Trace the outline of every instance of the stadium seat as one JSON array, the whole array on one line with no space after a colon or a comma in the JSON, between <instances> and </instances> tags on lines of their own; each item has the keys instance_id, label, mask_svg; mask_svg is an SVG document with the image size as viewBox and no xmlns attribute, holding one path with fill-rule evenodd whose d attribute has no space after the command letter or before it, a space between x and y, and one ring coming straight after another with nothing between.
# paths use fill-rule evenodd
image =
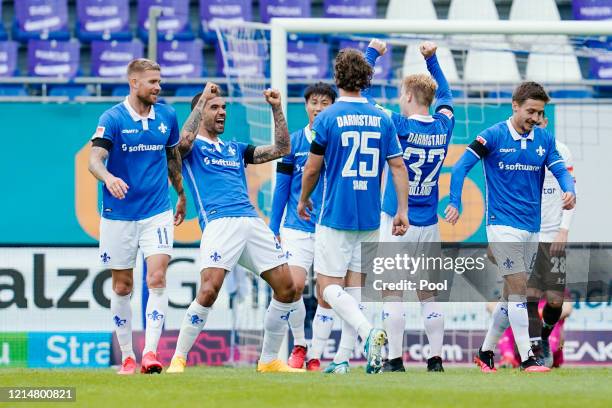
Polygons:
<instances>
[{"instance_id":1,"label":"stadium seat","mask_svg":"<svg viewBox=\"0 0 612 408\"><path fill-rule=\"evenodd\" d=\"M130 15L129 4L129 0L105 0L103 3L98 0L77 0L77 9L76 34L81 42L90 42L96 40L130 40L132 36L129 25Z\"/></svg>"},{"instance_id":2,"label":"stadium seat","mask_svg":"<svg viewBox=\"0 0 612 408\"><path fill-rule=\"evenodd\" d=\"M161 73L164 78L189 78L205 76L206 74L203 56L203 43L201 39L189 41L159 41L158 46L157 59L161 67Z\"/></svg>"},{"instance_id":3,"label":"stadium seat","mask_svg":"<svg viewBox=\"0 0 612 408\"><path fill-rule=\"evenodd\" d=\"M91 75L104 78L115 77L126 77L126 69L129 62L134 59L143 57L144 52L142 43L137 38L132 41L125 42L115 41L92 41L91 46Z\"/></svg>"},{"instance_id":4,"label":"stadium seat","mask_svg":"<svg viewBox=\"0 0 612 408\"><path fill-rule=\"evenodd\" d=\"M111 95L114 97L124 97L128 95L130 90L129 86L127 85L116 85L112 90Z\"/></svg>"},{"instance_id":5,"label":"stadium seat","mask_svg":"<svg viewBox=\"0 0 612 408\"><path fill-rule=\"evenodd\" d=\"M5 41L7 38L8 37L2 19L0 19L0 41ZM0 1L0 16L2 16L2 1Z\"/></svg>"},{"instance_id":6,"label":"stadium seat","mask_svg":"<svg viewBox=\"0 0 612 408\"><path fill-rule=\"evenodd\" d=\"M201 85L182 85L178 87L177 88L174 96L179 97L192 97L199 93L203 91L203 86Z\"/></svg>"},{"instance_id":7,"label":"stadium seat","mask_svg":"<svg viewBox=\"0 0 612 408\"><path fill-rule=\"evenodd\" d=\"M287 49L287 77L293 79L317 79L329 77L329 44L318 42L307 42L301 41L289 41Z\"/></svg>"},{"instance_id":8,"label":"stadium seat","mask_svg":"<svg viewBox=\"0 0 612 408\"><path fill-rule=\"evenodd\" d=\"M13 39L23 42L33 39L49 39L66 40L70 38L70 33L68 29L68 11L67 0L20 0L15 2L14 8L15 15L13 25Z\"/></svg>"},{"instance_id":9,"label":"stadium seat","mask_svg":"<svg viewBox=\"0 0 612 408\"><path fill-rule=\"evenodd\" d=\"M17 75L18 50L18 43L11 41L0 41L0 77L9 77Z\"/></svg>"},{"instance_id":10,"label":"stadium seat","mask_svg":"<svg viewBox=\"0 0 612 408\"><path fill-rule=\"evenodd\" d=\"M52 40L48 41L44 40L30 40L28 43L28 75L40 77L50 77L73 78L77 75L80 67L80 58L79 54L80 48L80 43L74 39L69 41L64 41Z\"/></svg>"},{"instance_id":11,"label":"stadium seat","mask_svg":"<svg viewBox=\"0 0 612 408\"><path fill-rule=\"evenodd\" d=\"M49 92L49 96L55 97L60 96L67 96L70 100L74 100L76 97L83 96L92 96L88 89L87 85L56 85L50 87Z\"/></svg>"},{"instance_id":12,"label":"stadium seat","mask_svg":"<svg viewBox=\"0 0 612 408\"><path fill-rule=\"evenodd\" d=\"M452 36L457 41L463 42L467 40L469 47L464 61L463 76L464 81L471 84L477 84L485 82L520 82L520 76L514 54L504 50L510 48L503 35L489 35L485 37L477 35L469 36ZM453 0L450 6L448 20L475 20L492 21L499 20L497 9L493 0Z\"/></svg>"},{"instance_id":13,"label":"stadium seat","mask_svg":"<svg viewBox=\"0 0 612 408\"><path fill-rule=\"evenodd\" d=\"M192 40L195 38L190 25L189 14L189 0L138 0L138 29L139 37L144 41L148 41L148 16L149 8L153 6L160 6L162 9L162 14L158 21L158 38L166 41L177 40L181 41Z\"/></svg>"},{"instance_id":14,"label":"stadium seat","mask_svg":"<svg viewBox=\"0 0 612 408\"><path fill-rule=\"evenodd\" d=\"M274 17L295 18L306 18L311 17L311 4L312 0L260 0L259 3L260 16L263 23L269 23L270 19ZM291 33L288 38L293 41L319 41L322 37L317 34Z\"/></svg>"},{"instance_id":15,"label":"stadium seat","mask_svg":"<svg viewBox=\"0 0 612 408\"><path fill-rule=\"evenodd\" d=\"M563 89L559 90L551 90L549 93L550 97L555 98L567 98L576 99L589 98L593 98L595 94L592 90L588 89Z\"/></svg>"},{"instance_id":16,"label":"stadium seat","mask_svg":"<svg viewBox=\"0 0 612 408\"><path fill-rule=\"evenodd\" d=\"M561 18L555 0L539 0L535 2L531 0L513 0L510 11L509 20L516 21L532 20L533 21L559 21ZM513 42L522 44L526 46L541 41L542 36L532 35L515 35L511 37Z\"/></svg>"},{"instance_id":17,"label":"stadium seat","mask_svg":"<svg viewBox=\"0 0 612 408\"><path fill-rule=\"evenodd\" d=\"M324 17L329 18L376 18L377 14L377 4L376 0L324 0L323 4L324 10Z\"/></svg>"},{"instance_id":18,"label":"stadium seat","mask_svg":"<svg viewBox=\"0 0 612 408\"><path fill-rule=\"evenodd\" d=\"M432 0L412 0L410 9L406 7L405 1L401 0L390 0L386 12L386 19L426 20L437 20L437 15ZM427 68L419 49L420 40L415 40L406 47L403 62L403 76L418 73L428 73ZM437 57L448 81L452 83L459 81L457 70L451 51L447 47L439 46L437 50Z\"/></svg>"},{"instance_id":19,"label":"stadium seat","mask_svg":"<svg viewBox=\"0 0 612 408\"><path fill-rule=\"evenodd\" d=\"M392 74L392 46L388 44L388 50L386 54L378 59L376 64L376 68L374 74L373 79L378 80L387 80L391 78ZM369 43L368 41L364 41L342 40L339 44L339 49L348 48L355 48L365 52Z\"/></svg>"},{"instance_id":20,"label":"stadium seat","mask_svg":"<svg viewBox=\"0 0 612 408\"><path fill-rule=\"evenodd\" d=\"M200 0L199 5L199 13L201 25L200 30L200 35L206 42L213 43L217 41L215 30L216 24L226 22L235 22L252 21L252 4L251 0Z\"/></svg>"},{"instance_id":21,"label":"stadium seat","mask_svg":"<svg viewBox=\"0 0 612 408\"><path fill-rule=\"evenodd\" d=\"M221 77L242 75L250 77L260 77L264 78L269 75L267 60L268 56L266 48L262 45L257 51L259 55L253 55L251 49L247 54L238 49L226 51L227 54L225 59L222 52L217 42L215 45L215 54L217 71L216 74ZM227 59L229 67L226 67L225 60Z\"/></svg>"},{"instance_id":22,"label":"stadium seat","mask_svg":"<svg viewBox=\"0 0 612 408\"><path fill-rule=\"evenodd\" d=\"M23 85L19 84L20 85L10 84L0 84L0 97L6 97L27 96L28 94L26 90Z\"/></svg>"}]
</instances>

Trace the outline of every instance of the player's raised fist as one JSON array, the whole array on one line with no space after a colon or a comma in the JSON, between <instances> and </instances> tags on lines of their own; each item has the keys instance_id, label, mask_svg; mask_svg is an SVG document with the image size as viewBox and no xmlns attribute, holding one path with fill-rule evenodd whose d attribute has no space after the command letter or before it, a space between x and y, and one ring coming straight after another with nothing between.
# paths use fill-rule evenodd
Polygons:
<instances>
[{"instance_id":1,"label":"player's raised fist","mask_svg":"<svg viewBox=\"0 0 612 408\"><path fill-rule=\"evenodd\" d=\"M280 106L281 102L281 98L280 91L279 91L275 89L268 89L264 91L264 95L266 99L267 103L274 107L275 106Z\"/></svg>"},{"instance_id":2,"label":"player's raised fist","mask_svg":"<svg viewBox=\"0 0 612 408\"><path fill-rule=\"evenodd\" d=\"M212 82L207 82L205 87L202 93L202 97L206 99L204 100L209 100L219 95L219 86L216 84Z\"/></svg>"},{"instance_id":3,"label":"player's raised fist","mask_svg":"<svg viewBox=\"0 0 612 408\"><path fill-rule=\"evenodd\" d=\"M369 46L370 47L376 50L381 56L384 55L387 51L387 45L384 41L375 38L370 41Z\"/></svg>"},{"instance_id":4,"label":"player's raised fist","mask_svg":"<svg viewBox=\"0 0 612 408\"><path fill-rule=\"evenodd\" d=\"M419 47L421 54L423 55L425 59L429 58L434 55L437 49L437 45L433 42L429 41L424 41L426 42L421 43Z\"/></svg>"}]
</instances>

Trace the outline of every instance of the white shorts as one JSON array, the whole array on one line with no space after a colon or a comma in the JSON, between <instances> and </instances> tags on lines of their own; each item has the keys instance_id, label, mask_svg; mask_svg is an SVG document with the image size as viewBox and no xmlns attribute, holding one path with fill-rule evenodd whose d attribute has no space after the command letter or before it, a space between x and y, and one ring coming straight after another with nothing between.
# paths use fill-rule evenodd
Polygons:
<instances>
[{"instance_id":1,"label":"white shorts","mask_svg":"<svg viewBox=\"0 0 612 408\"><path fill-rule=\"evenodd\" d=\"M302 268L308 273L314 261L315 234L290 228L282 228L280 232L282 246L285 252L287 259L287 263L291 266L297 266Z\"/></svg>"},{"instance_id":2,"label":"white shorts","mask_svg":"<svg viewBox=\"0 0 612 408\"><path fill-rule=\"evenodd\" d=\"M142 220L134 221L114 220L101 218L100 227L99 259L102 267L114 269L130 269L135 267L139 247L146 258L152 255L163 254L172 255L174 230L172 209L164 212Z\"/></svg>"},{"instance_id":3,"label":"white shorts","mask_svg":"<svg viewBox=\"0 0 612 408\"><path fill-rule=\"evenodd\" d=\"M317 225L315 235L315 247L314 268L315 272L327 276L344 278L348 270L361 273L361 242L378 242L379 233L378 229L370 231L359 231L339 230L321 225Z\"/></svg>"},{"instance_id":4,"label":"white shorts","mask_svg":"<svg viewBox=\"0 0 612 408\"><path fill-rule=\"evenodd\" d=\"M260 274L287 262L285 254L281 246L270 229L260 217L224 217L212 221L207 224L203 232L200 247L200 269L211 268L222 268L230 272L237 263L254 272Z\"/></svg>"},{"instance_id":5,"label":"white shorts","mask_svg":"<svg viewBox=\"0 0 612 408\"><path fill-rule=\"evenodd\" d=\"M437 223L429 226L410 226L407 231L403 236L395 236L392 234L393 226L393 217L384 212L381 212L380 235L380 242L441 242L439 227Z\"/></svg>"},{"instance_id":6,"label":"white shorts","mask_svg":"<svg viewBox=\"0 0 612 408\"><path fill-rule=\"evenodd\" d=\"M523 272L530 273L533 268L538 248L539 238L539 234L522 230L508 226L498 225L487 225L486 230L489 245L498 266L501 275L503 276Z\"/></svg>"}]
</instances>

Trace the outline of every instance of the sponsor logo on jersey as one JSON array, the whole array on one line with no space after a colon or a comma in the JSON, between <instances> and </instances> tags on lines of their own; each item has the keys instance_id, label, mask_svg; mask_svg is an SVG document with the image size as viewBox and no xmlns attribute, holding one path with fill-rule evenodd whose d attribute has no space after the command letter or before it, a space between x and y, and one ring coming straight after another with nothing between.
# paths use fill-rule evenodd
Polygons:
<instances>
[{"instance_id":1,"label":"sponsor logo on jersey","mask_svg":"<svg viewBox=\"0 0 612 408\"><path fill-rule=\"evenodd\" d=\"M231 146L229 146L228 149L229 154L233 156L234 155L236 154L236 150Z\"/></svg>"},{"instance_id":2,"label":"sponsor logo on jersey","mask_svg":"<svg viewBox=\"0 0 612 408\"><path fill-rule=\"evenodd\" d=\"M501 153L513 153L517 151L515 148L500 148L499 151Z\"/></svg>"},{"instance_id":3,"label":"sponsor logo on jersey","mask_svg":"<svg viewBox=\"0 0 612 408\"><path fill-rule=\"evenodd\" d=\"M158 128L159 131L163 134L165 134L167 130L168 129L166 125L162 122Z\"/></svg>"},{"instance_id":4,"label":"sponsor logo on jersey","mask_svg":"<svg viewBox=\"0 0 612 408\"><path fill-rule=\"evenodd\" d=\"M528 171L539 172L541 168L541 166L532 165L528 165L520 163L515 163L511 164L505 163L501 160L498 164L498 166L500 170L514 171Z\"/></svg>"},{"instance_id":5,"label":"sponsor logo on jersey","mask_svg":"<svg viewBox=\"0 0 612 408\"><path fill-rule=\"evenodd\" d=\"M91 139L102 138L104 134L105 130L105 127L101 126L97 126L96 130Z\"/></svg>"},{"instance_id":6,"label":"sponsor logo on jersey","mask_svg":"<svg viewBox=\"0 0 612 408\"><path fill-rule=\"evenodd\" d=\"M122 129L121 133L124 134L134 134L139 132L139 130L137 129Z\"/></svg>"},{"instance_id":7,"label":"sponsor logo on jersey","mask_svg":"<svg viewBox=\"0 0 612 408\"><path fill-rule=\"evenodd\" d=\"M164 145L139 144L134 146L129 146L126 144L122 144L121 149L125 152L131 153L132 152L139 152L158 151L162 150L164 147Z\"/></svg>"},{"instance_id":8,"label":"sponsor logo on jersey","mask_svg":"<svg viewBox=\"0 0 612 408\"><path fill-rule=\"evenodd\" d=\"M485 146L487 142L486 139L485 139L481 136L477 136L476 139L476 141L483 145L484 146Z\"/></svg>"},{"instance_id":9,"label":"sponsor logo on jersey","mask_svg":"<svg viewBox=\"0 0 612 408\"><path fill-rule=\"evenodd\" d=\"M227 167L239 168L242 164L238 161L234 160L219 159L215 158L210 159L209 157L204 157L203 161L205 165L214 165L218 166Z\"/></svg>"},{"instance_id":10,"label":"sponsor logo on jersey","mask_svg":"<svg viewBox=\"0 0 612 408\"><path fill-rule=\"evenodd\" d=\"M293 155L296 157L306 156L310 153L307 151L305 152L298 152Z\"/></svg>"},{"instance_id":11,"label":"sponsor logo on jersey","mask_svg":"<svg viewBox=\"0 0 612 408\"><path fill-rule=\"evenodd\" d=\"M540 145L536 151L537 154L541 157L543 156L546 151L541 145Z\"/></svg>"}]
</instances>

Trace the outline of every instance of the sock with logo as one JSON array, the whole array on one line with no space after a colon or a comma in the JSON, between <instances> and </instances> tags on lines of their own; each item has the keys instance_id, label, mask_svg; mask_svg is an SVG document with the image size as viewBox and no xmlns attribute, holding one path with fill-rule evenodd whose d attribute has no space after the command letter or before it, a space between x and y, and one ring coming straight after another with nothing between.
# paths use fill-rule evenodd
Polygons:
<instances>
[{"instance_id":1,"label":"sock with logo","mask_svg":"<svg viewBox=\"0 0 612 408\"><path fill-rule=\"evenodd\" d=\"M406 322L404 307L404 304L399 296L394 298L389 298L384 300L382 315L383 325L388 337L388 354L387 358L390 360L403 356L403 347L404 333Z\"/></svg>"},{"instance_id":2,"label":"sock with logo","mask_svg":"<svg viewBox=\"0 0 612 408\"><path fill-rule=\"evenodd\" d=\"M301 296L300 299L293 304L297 305L296 309L292 310L289 316L289 326L291 330L294 340L294 345L306 346L306 343L304 329L304 323L306 315L306 311L304 302Z\"/></svg>"},{"instance_id":3,"label":"sock with logo","mask_svg":"<svg viewBox=\"0 0 612 408\"><path fill-rule=\"evenodd\" d=\"M149 288L149 295L146 310L145 346L143 351L143 355L151 351L155 353L157 352L157 348L164 324L168 306L168 296L165 288Z\"/></svg>"},{"instance_id":4,"label":"sock with logo","mask_svg":"<svg viewBox=\"0 0 612 408\"><path fill-rule=\"evenodd\" d=\"M355 349L358 334L360 330L366 334L362 336L362 340L366 340L372 327L362 312L362 308L360 303L361 297L361 287L348 287L343 290L339 285L329 285L324 292L324 297L328 304L335 308L337 305L329 301L330 298L343 307L342 312L347 314L352 320L353 324L343 318L341 337L337 353L334 358L334 363L348 362L352 356ZM345 306L350 306L354 308L351 315L350 309ZM336 313L342 317L339 311L335 309ZM339 288L342 292L338 291Z\"/></svg>"},{"instance_id":5,"label":"sock with logo","mask_svg":"<svg viewBox=\"0 0 612 408\"><path fill-rule=\"evenodd\" d=\"M529 322L527 310L526 299L524 295L511 295L508 296L508 316L518 350L521 357L521 361L525 361L529 358L529 354L531 350L531 344L529 338L529 332L528 330Z\"/></svg>"},{"instance_id":6,"label":"sock with logo","mask_svg":"<svg viewBox=\"0 0 612 408\"><path fill-rule=\"evenodd\" d=\"M435 301L433 297L431 297L421 302L421 312L430 348L430 358L436 356L441 357L444 333L444 316L441 303Z\"/></svg>"},{"instance_id":7,"label":"sock with logo","mask_svg":"<svg viewBox=\"0 0 612 408\"><path fill-rule=\"evenodd\" d=\"M132 343L132 311L130 302L131 298L131 294L123 296L119 295L113 290L111 294L110 307L118 343L122 353L122 361L131 356L135 360Z\"/></svg>"},{"instance_id":8,"label":"sock with logo","mask_svg":"<svg viewBox=\"0 0 612 408\"><path fill-rule=\"evenodd\" d=\"M280 302L273 298L272 299L265 315L264 326L264 334L262 350L260 358L261 363L268 363L278 358L278 353L282 344L286 331L291 310L298 307L297 302L285 303Z\"/></svg>"},{"instance_id":9,"label":"sock with logo","mask_svg":"<svg viewBox=\"0 0 612 408\"><path fill-rule=\"evenodd\" d=\"M174 356L186 359L188 354L205 324L210 310L210 308L202 306L195 299L188 308L181 325Z\"/></svg>"},{"instance_id":10,"label":"sock with logo","mask_svg":"<svg viewBox=\"0 0 612 408\"><path fill-rule=\"evenodd\" d=\"M311 346L308 350L307 355L307 360L316 359L320 359L324 348L330 336L334 324L335 316L336 318L335 312L331 309L327 309L318 304L312 324L312 339Z\"/></svg>"},{"instance_id":11,"label":"sock with logo","mask_svg":"<svg viewBox=\"0 0 612 408\"><path fill-rule=\"evenodd\" d=\"M481 349L484 351L494 351L500 338L509 325L508 308L508 301L502 298L497 304L491 316L491 322Z\"/></svg>"}]
</instances>

